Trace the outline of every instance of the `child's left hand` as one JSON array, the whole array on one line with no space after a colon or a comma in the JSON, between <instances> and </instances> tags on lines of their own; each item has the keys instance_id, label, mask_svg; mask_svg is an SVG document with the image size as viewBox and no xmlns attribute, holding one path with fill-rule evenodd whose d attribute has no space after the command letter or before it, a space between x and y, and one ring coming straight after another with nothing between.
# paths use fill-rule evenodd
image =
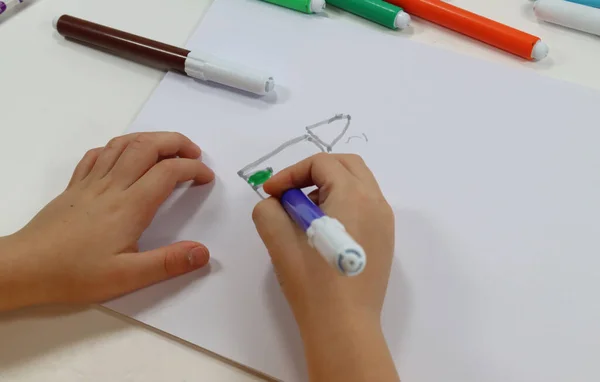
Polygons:
<instances>
[{"instance_id":1,"label":"child's left hand","mask_svg":"<svg viewBox=\"0 0 600 382\"><path fill-rule=\"evenodd\" d=\"M198 146L181 134L164 132L131 134L113 139L105 147L90 150L79 163L66 190L42 210L27 226L13 235L0 239L0 311L30 305L48 303L82 303L103 301L157 282L200 268L209 262L209 253L206 247L196 242L182 242L138 254L137 242L143 232L150 224L159 207L171 193L178 183L193 180L203 185L214 180L214 173L199 160L201 152Z\"/></svg>"}]
</instances>

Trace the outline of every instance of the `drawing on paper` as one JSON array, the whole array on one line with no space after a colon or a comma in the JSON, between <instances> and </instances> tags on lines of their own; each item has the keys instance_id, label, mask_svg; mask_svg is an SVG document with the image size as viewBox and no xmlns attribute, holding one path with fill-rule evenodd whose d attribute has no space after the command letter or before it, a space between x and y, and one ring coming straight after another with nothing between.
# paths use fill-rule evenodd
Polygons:
<instances>
[{"instance_id":1,"label":"drawing on paper","mask_svg":"<svg viewBox=\"0 0 600 382\"><path fill-rule=\"evenodd\" d=\"M363 134L360 136L351 136L347 138L346 143L347 144L353 139L362 139L366 142L368 143L369 142L368 138L365 133L361 133Z\"/></svg>"},{"instance_id":2,"label":"drawing on paper","mask_svg":"<svg viewBox=\"0 0 600 382\"><path fill-rule=\"evenodd\" d=\"M269 164L274 158L281 155L287 151L304 144L310 145L309 150L313 150L315 154L319 152L331 153L336 145L346 136L351 124L351 116L347 114L338 114L330 118L306 127L304 134L286 141L270 152L249 164L236 173L263 199L268 196L262 190L262 186L275 172L274 166ZM364 133L359 136L354 136L348 137L347 144L352 138L363 139L368 142L367 136ZM340 133L335 133L334 127L341 127ZM304 147L302 153L306 153L307 149ZM298 160L303 158L297 158L294 163Z\"/></svg>"}]
</instances>

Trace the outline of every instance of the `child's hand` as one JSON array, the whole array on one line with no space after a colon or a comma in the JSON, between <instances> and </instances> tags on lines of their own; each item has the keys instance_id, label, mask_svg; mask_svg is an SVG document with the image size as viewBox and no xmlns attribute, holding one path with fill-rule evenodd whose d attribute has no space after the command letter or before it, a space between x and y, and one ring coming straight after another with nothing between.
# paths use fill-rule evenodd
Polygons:
<instances>
[{"instance_id":1,"label":"child's hand","mask_svg":"<svg viewBox=\"0 0 600 382\"><path fill-rule=\"evenodd\" d=\"M381 329L380 319L394 252L394 218L392 210L384 198L374 177L360 157L352 155L319 154L278 173L263 186L266 192L277 197L290 188L302 188L316 185L319 189L311 194L312 198L328 215L341 221L352 236L365 249L368 259L365 271L356 277L343 277L307 244L307 236L289 218L277 199L271 198L258 204L253 215L259 234L267 247L284 293L292 309L301 332L311 381L400 381Z\"/></svg>"},{"instance_id":2,"label":"child's hand","mask_svg":"<svg viewBox=\"0 0 600 382\"><path fill-rule=\"evenodd\" d=\"M268 249L284 292L302 330L315 325L339 325L341 317L356 317L378 327L394 252L394 219L392 211L381 192L373 175L360 157L352 155L318 154L280 172L264 184L264 190L275 197L259 203L254 210L254 220L260 235ZM306 234L299 229L288 216L276 198L289 188L302 188L315 185L320 188L310 195L326 214L343 223L350 234L365 249L368 259L365 271L361 275L354 277L343 277L308 245Z\"/></svg>"},{"instance_id":3,"label":"child's hand","mask_svg":"<svg viewBox=\"0 0 600 382\"><path fill-rule=\"evenodd\" d=\"M69 303L99 302L204 266L209 260L208 248L197 242L183 242L138 254L137 242L144 230L148 227L159 207L172 192L177 183L192 180L202 184L212 182L214 173L198 159L201 153L200 149L182 134L164 132L132 134L113 139L104 147L89 151L78 165L66 190L46 207L22 230L0 241L0 279L7 296L0 290L0 310L35 304L60 302Z\"/></svg>"}]
</instances>

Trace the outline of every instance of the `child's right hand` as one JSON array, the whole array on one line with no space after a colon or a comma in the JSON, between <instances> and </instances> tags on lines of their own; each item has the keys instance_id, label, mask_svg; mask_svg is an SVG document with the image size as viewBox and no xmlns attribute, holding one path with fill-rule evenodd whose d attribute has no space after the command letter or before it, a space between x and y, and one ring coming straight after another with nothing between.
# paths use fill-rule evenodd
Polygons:
<instances>
[{"instance_id":1,"label":"child's right hand","mask_svg":"<svg viewBox=\"0 0 600 382\"><path fill-rule=\"evenodd\" d=\"M373 175L360 157L355 155L318 154L280 172L264 184L264 191L275 197L261 202L256 206L253 216L257 229L269 252L284 293L289 302L302 331L316 324L322 325L339 323L340 317L355 317L378 326L387 286L394 250L394 216ZM340 275L313 249L308 245L306 234L297 227L286 213L277 199L282 193L291 188L302 188L314 185L319 188L311 196L327 215L336 218L343 223L350 234L366 250L368 262L365 271L357 277L347 277Z\"/></svg>"},{"instance_id":2,"label":"child's right hand","mask_svg":"<svg viewBox=\"0 0 600 382\"><path fill-rule=\"evenodd\" d=\"M360 157L353 155L318 154L280 172L263 185L264 190L273 197L259 203L254 210L253 217L257 229L269 252L282 289L294 313L303 340L309 374L311 382L332 381L359 382L367 381L396 382L399 378L383 334L380 320L394 252L394 216L373 175ZM368 258L366 268L360 275L353 277L342 276L308 245L307 236L290 219L276 198L290 188L304 188L314 185L319 188L310 195L326 214L342 222L350 234L365 250Z\"/></svg>"}]
</instances>

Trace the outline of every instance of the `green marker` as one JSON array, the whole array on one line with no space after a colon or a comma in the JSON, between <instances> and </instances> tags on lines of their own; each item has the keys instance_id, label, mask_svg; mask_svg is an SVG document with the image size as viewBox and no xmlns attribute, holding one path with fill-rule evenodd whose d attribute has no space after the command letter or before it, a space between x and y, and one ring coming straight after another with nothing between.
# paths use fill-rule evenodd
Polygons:
<instances>
[{"instance_id":1,"label":"green marker","mask_svg":"<svg viewBox=\"0 0 600 382\"><path fill-rule=\"evenodd\" d=\"M256 188L260 186L270 179L274 172L272 168L270 166L269 168L262 170L260 170L256 172L251 175L250 176L247 181L252 187Z\"/></svg>"},{"instance_id":2,"label":"green marker","mask_svg":"<svg viewBox=\"0 0 600 382\"><path fill-rule=\"evenodd\" d=\"M284 7L296 10L301 12L310 14L323 12L326 6L325 0L262 0L264 1Z\"/></svg>"},{"instance_id":3,"label":"green marker","mask_svg":"<svg viewBox=\"0 0 600 382\"><path fill-rule=\"evenodd\" d=\"M409 25L411 20L410 16L399 7L381 0L327 0L329 4L366 19L377 23L391 29L404 29Z\"/></svg>"}]
</instances>

